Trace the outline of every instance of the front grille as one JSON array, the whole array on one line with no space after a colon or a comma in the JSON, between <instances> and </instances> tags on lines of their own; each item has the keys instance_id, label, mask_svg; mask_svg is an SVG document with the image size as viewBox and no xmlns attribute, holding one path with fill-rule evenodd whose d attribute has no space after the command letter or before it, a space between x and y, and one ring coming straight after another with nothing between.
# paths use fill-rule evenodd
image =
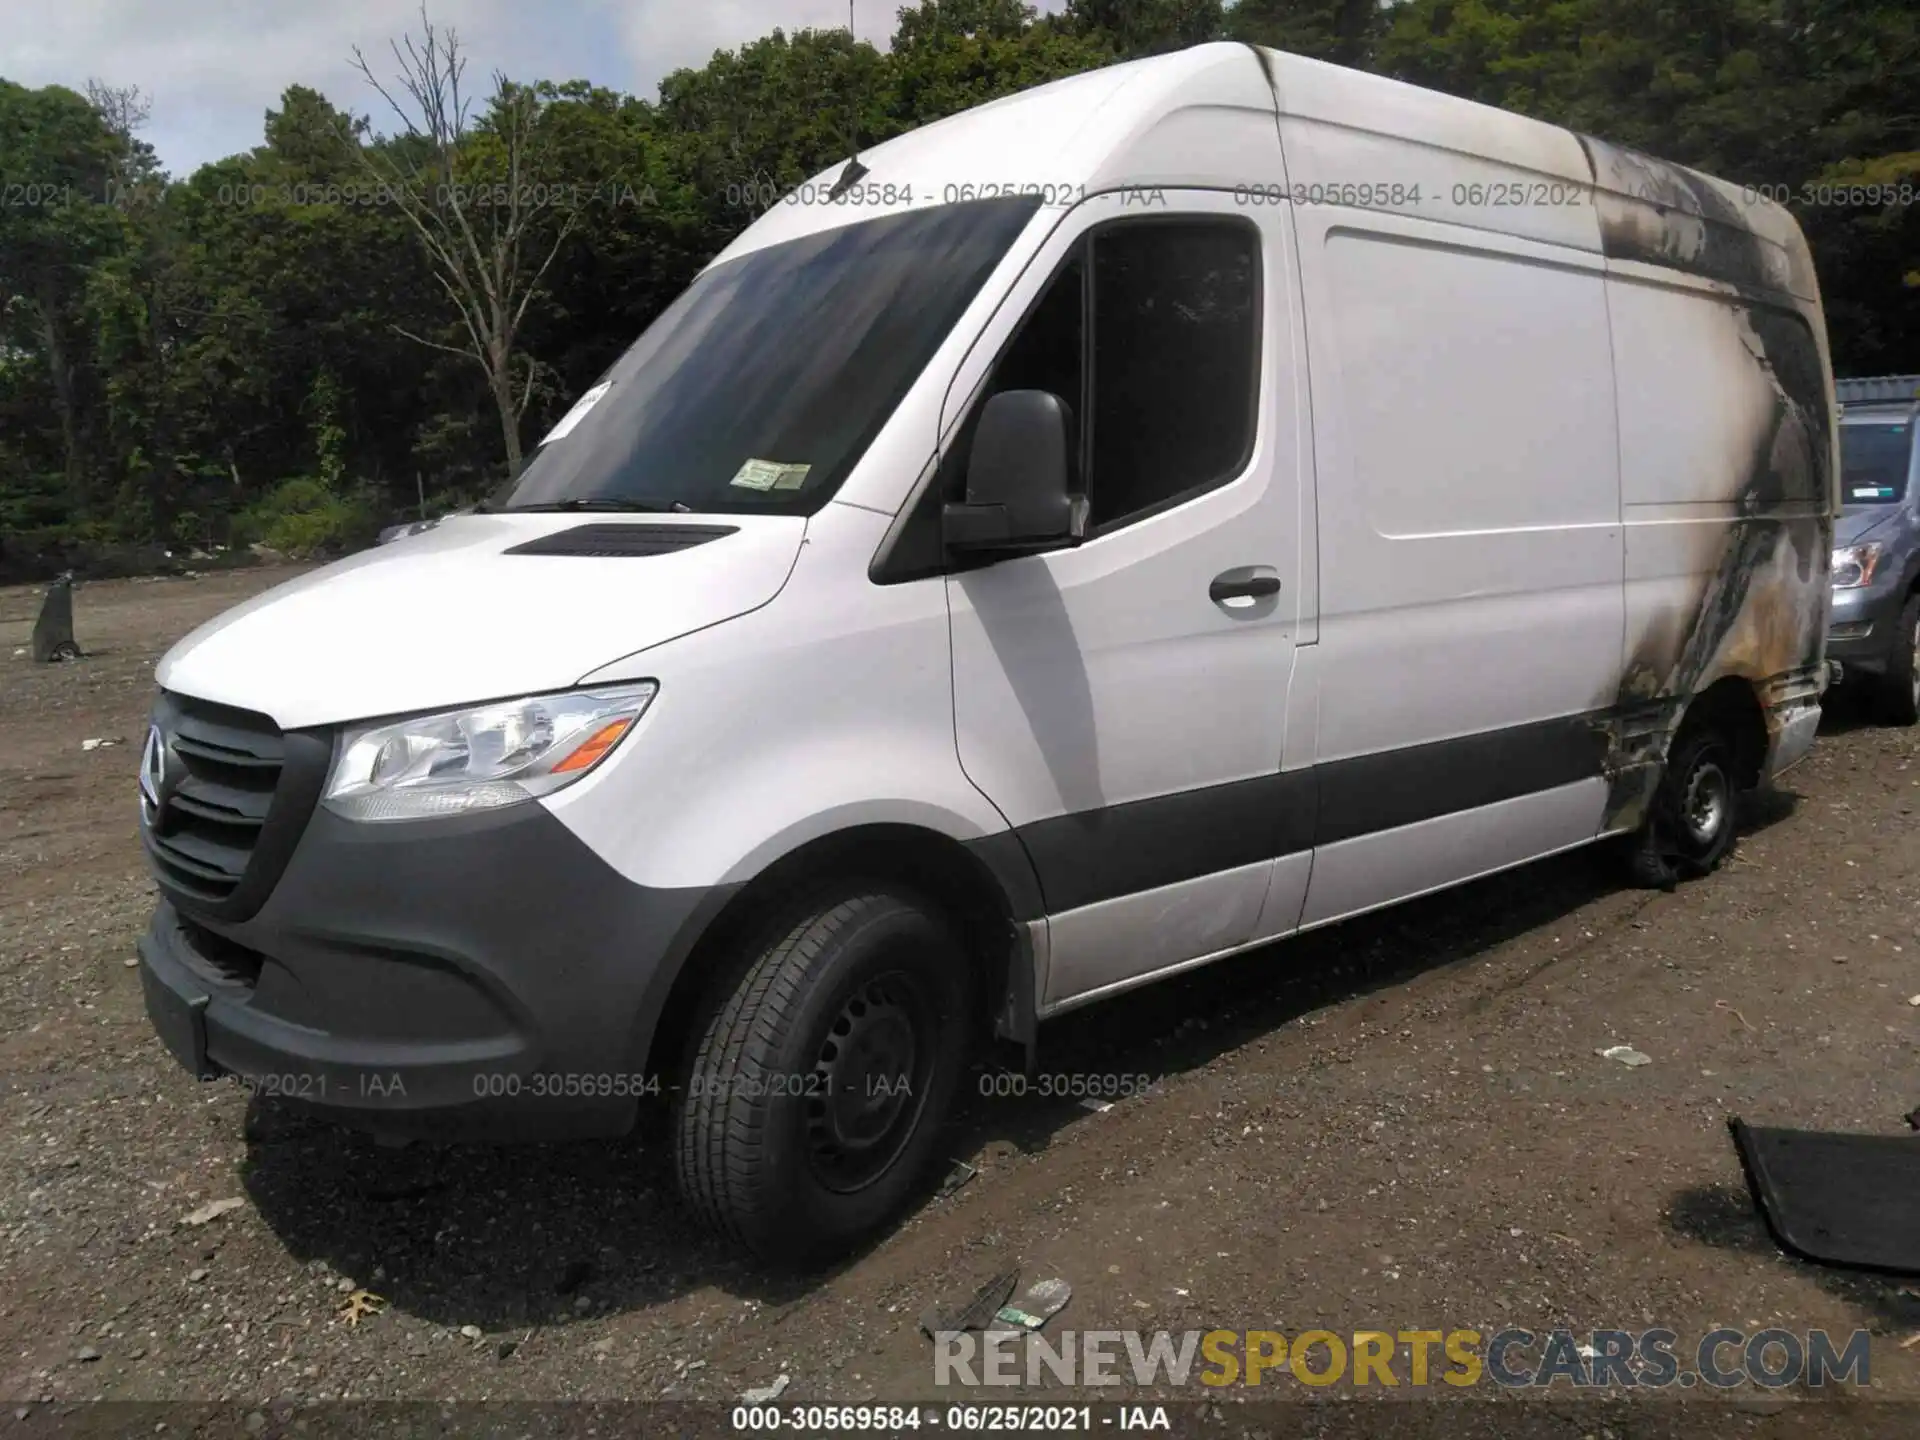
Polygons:
<instances>
[{"instance_id":1,"label":"front grille","mask_svg":"<svg viewBox=\"0 0 1920 1440\"><path fill-rule=\"evenodd\" d=\"M284 736L267 716L176 696L167 696L155 717L167 752L158 808L143 800L143 835L162 880L176 890L203 901L220 902L233 895L242 882L270 814L286 757Z\"/></svg>"}]
</instances>

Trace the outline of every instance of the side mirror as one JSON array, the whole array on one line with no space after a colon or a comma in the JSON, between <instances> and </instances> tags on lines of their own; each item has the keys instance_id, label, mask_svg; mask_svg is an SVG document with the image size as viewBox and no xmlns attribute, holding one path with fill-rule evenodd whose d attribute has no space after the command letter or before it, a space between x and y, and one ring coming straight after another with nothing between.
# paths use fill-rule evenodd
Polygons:
<instances>
[{"instance_id":1,"label":"side mirror","mask_svg":"<svg viewBox=\"0 0 1920 1440\"><path fill-rule=\"evenodd\" d=\"M1088 514L1087 499L1071 492L1070 413L1066 403L1054 393L1036 390L1009 390L991 396L976 426L969 460L965 503L946 503L942 516L943 541L950 550L966 552L1034 552L1078 543L1085 538Z\"/></svg>"}]
</instances>

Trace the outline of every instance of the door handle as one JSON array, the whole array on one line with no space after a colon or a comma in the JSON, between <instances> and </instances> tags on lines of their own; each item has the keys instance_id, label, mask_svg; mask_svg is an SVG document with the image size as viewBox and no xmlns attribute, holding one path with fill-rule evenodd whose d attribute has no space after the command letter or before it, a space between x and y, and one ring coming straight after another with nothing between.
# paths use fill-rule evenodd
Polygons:
<instances>
[{"instance_id":1,"label":"door handle","mask_svg":"<svg viewBox=\"0 0 1920 1440\"><path fill-rule=\"evenodd\" d=\"M1265 567L1244 567L1225 572L1214 578L1209 589L1209 598L1216 603L1225 603L1235 600L1255 600L1269 598L1280 593L1283 585L1278 575Z\"/></svg>"}]
</instances>

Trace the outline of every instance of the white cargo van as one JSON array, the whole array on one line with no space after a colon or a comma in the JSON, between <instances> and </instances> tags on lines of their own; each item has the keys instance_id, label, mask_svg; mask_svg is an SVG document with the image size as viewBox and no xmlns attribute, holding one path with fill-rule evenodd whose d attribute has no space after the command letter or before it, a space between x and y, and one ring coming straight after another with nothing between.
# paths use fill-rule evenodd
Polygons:
<instances>
[{"instance_id":1,"label":"white cargo van","mask_svg":"<svg viewBox=\"0 0 1920 1440\"><path fill-rule=\"evenodd\" d=\"M825 1251L870 1231L909 1198L974 1044L996 1034L1032 1048L1038 1021L1188 967L1545 855L1619 835L1648 882L1711 870L1733 840L1735 795L1802 756L1818 722L1836 493L1831 371L1814 269L1791 217L1720 182L1516 115L1272 51L1221 43L1065 80L916 131L804 186L738 237L578 403L495 503L285 584L195 632L166 655L141 767L142 831L162 895L140 955L152 1021L182 1062L395 1134L551 1137L622 1131L648 1095L670 1100L686 1196L713 1223L769 1256Z\"/></svg>"}]
</instances>

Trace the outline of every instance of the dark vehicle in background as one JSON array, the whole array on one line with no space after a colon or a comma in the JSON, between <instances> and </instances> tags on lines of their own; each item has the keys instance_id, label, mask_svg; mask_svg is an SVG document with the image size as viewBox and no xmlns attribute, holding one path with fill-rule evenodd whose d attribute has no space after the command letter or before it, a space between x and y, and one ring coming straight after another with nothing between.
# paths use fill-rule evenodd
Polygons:
<instances>
[{"instance_id":1,"label":"dark vehicle in background","mask_svg":"<svg viewBox=\"0 0 1920 1440\"><path fill-rule=\"evenodd\" d=\"M1841 666L1843 682L1863 681L1875 691L1887 721L1910 726L1920 719L1920 453L1915 442L1920 430L1920 374L1836 380L1837 397L1841 407L1842 511L1836 523L1832 570L1833 597L1826 655Z\"/></svg>"}]
</instances>

